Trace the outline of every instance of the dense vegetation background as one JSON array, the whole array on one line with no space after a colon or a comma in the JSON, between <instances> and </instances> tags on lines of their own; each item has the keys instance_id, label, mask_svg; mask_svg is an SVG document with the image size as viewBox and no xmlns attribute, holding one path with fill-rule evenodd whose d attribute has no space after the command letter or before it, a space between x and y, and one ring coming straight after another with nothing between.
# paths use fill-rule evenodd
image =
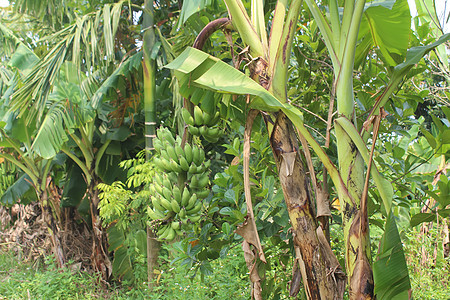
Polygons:
<instances>
[{"instance_id":1,"label":"dense vegetation background","mask_svg":"<svg viewBox=\"0 0 450 300\"><path fill-rule=\"evenodd\" d=\"M237 0L147 1L49 1L19 0L0 10L0 299L50 298L250 299L315 298L315 293L353 299L359 295L356 286L370 286L366 296L387 299L414 297L418 299L450 299L449 268L450 143L449 36L443 29L450 16L448 9L440 12L432 0L415 0L417 15L412 17L407 1L241 1ZM321 252L319 261L309 261L308 250ZM305 220L313 227L300 231L297 220ZM292 197L299 189L303 199ZM303 175L291 182L292 173Z\"/></svg>"}]
</instances>

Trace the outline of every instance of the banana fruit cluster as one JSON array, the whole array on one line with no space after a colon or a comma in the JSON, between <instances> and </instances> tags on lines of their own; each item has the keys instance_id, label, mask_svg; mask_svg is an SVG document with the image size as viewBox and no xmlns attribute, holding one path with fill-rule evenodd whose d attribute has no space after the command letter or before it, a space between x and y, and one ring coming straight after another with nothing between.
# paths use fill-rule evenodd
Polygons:
<instances>
[{"instance_id":1,"label":"banana fruit cluster","mask_svg":"<svg viewBox=\"0 0 450 300\"><path fill-rule=\"evenodd\" d=\"M158 170L150 187L152 205L148 207L148 215L152 220L161 221L162 224L157 232L158 240L172 241L177 235L182 235L184 230L188 229L192 223L200 221L203 205L203 199L207 197L210 191L207 187L209 183L209 169L211 162L210 160L206 161L204 150L196 145L192 146L186 143L184 149L181 146L181 140L178 136L176 140L167 128L160 128L157 132L157 138L153 139L155 149L157 154L154 158L154 163ZM181 173L186 180L180 184L178 179Z\"/></svg>"},{"instance_id":2,"label":"banana fruit cluster","mask_svg":"<svg viewBox=\"0 0 450 300\"><path fill-rule=\"evenodd\" d=\"M195 136L203 136L208 142L213 143L217 142L220 137L223 133L217 125L220 119L220 114L217 110L213 116L207 112L203 111L199 106L195 105L193 111L193 117L191 114L186 108L182 108L182 117L184 121L188 126L189 133Z\"/></svg>"}]
</instances>

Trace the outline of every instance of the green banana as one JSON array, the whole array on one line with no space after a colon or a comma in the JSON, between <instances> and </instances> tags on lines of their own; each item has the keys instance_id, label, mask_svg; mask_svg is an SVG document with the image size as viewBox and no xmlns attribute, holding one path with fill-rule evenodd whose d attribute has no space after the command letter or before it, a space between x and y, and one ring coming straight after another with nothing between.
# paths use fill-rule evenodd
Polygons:
<instances>
[{"instance_id":1,"label":"green banana","mask_svg":"<svg viewBox=\"0 0 450 300\"><path fill-rule=\"evenodd\" d=\"M187 172L189 169L189 164L184 156L179 156L179 162L181 169L185 172Z\"/></svg>"},{"instance_id":2,"label":"green banana","mask_svg":"<svg viewBox=\"0 0 450 300\"><path fill-rule=\"evenodd\" d=\"M153 160L153 161L155 165L158 169L163 170L164 168L164 166L162 162L162 159L158 157L154 157Z\"/></svg>"},{"instance_id":3,"label":"green banana","mask_svg":"<svg viewBox=\"0 0 450 300\"><path fill-rule=\"evenodd\" d=\"M186 216L187 215L186 212L185 208L181 208L180 213L179 211L178 216L181 218L179 219L184 219Z\"/></svg>"},{"instance_id":4,"label":"green banana","mask_svg":"<svg viewBox=\"0 0 450 300\"><path fill-rule=\"evenodd\" d=\"M205 136L207 132L208 127L206 125L202 125L204 126L199 127L199 131L200 135Z\"/></svg>"},{"instance_id":5,"label":"green banana","mask_svg":"<svg viewBox=\"0 0 450 300\"><path fill-rule=\"evenodd\" d=\"M168 177L171 183L174 182L173 183L178 181L178 175L172 172L168 174ZM173 184L169 184L171 185Z\"/></svg>"},{"instance_id":6,"label":"green banana","mask_svg":"<svg viewBox=\"0 0 450 300\"><path fill-rule=\"evenodd\" d=\"M183 156L185 156L185 152L184 151L178 143L176 146L175 144L175 152L178 158L181 156L185 157Z\"/></svg>"},{"instance_id":7,"label":"green banana","mask_svg":"<svg viewBox=\"0 0 450 300\"><path fill-rule=\"evenodd\" d=\"M170 203L171 203L171 207L173 212L178 213L179 213L181 208L180 207L178 202L174 199L172 199Z\"/></svg>"},{"instance_id":8,"label":"green banana","mask_svg":"<svg viewBox=\"0 0 450 300\"><path fill-rule=\"evenodd\" d=\"M203 206L203 204L200 200L194 207L188 210L186 210L187 215L193 215L200 211Z\"/></svg>"},{"instance_id":9,"label":"green banana","mask_svg":"<svg viewBox=\"0 0 450 300\"><path fill-rule=\"evenodd\" d=\"M171 223L171 227L175 230L178 230L180 227L181 226L179 221L174 221Z\"/></svg>"},{"instance_id":10,"label":"green banana","mask_svg":"<svg viewBox=\"0 0 450 300\"><path fill-rule=\"evenodd\" d=\"M196 174L198 169L195 165L196 164L191 164L188 171L189 174Z\"/></svg>"},{"instance_id":11,"label":"green banana","mask_svg":"<svg viewBox=\"0 0 450 300\"><path fill-rule=\"evenodd\" d=\"M196 127L192 125L189 125L188 128L189 133L195 136L199 136L199 129Z\"/></svg>"},{"instance_id":12,"label":"green banana","mask_svg":"<svg viewBox=\"0 0 450 300\"><path fill-rule=\"evenodd\" d=\"M194 207L197 203L197 196L196 194L192 194L186 207L185 206L186 212Z\"/></svg>"},{"instance_id":13,"label":"green banana","mask_svg":"<svg viewBox=\"0 0 450 300\"><path fill-rule=\"evenodd\" d=\"M178 165L178 156L175 150L175 147L168 145L167 145L166 149L167 153L171 159L173 159Z\"/></svg>"},{"instance_id":14,"label":"green banana","mask_svg":"<svg viewBox=\"0 0 450 300\"><path fill-rule=\"evenodd\" d=\"M193 175L191 178L190 182L190 186L193 187L197 187L198 185L198 177L197 175Z\"/></svg>"},{"instance_id":15,"label":"green banana","mask_svg":"<svg viewBox=\"0 0 450 300\"><path fill-rule=\"evenodd\" d=\"M194 125L194 119L190 113L187 109L183 107L182 112L181 112L183 120L186 124L190 125Z\"/></svg>"},{"instance_id":16,"label":"green banana","mask_svg":"<svg viewBox=\"0 0 450 300\"><path fill-rule=\"evenodd\" d=\"M203 124L208 125L211 121L213 117L213 116L206 112L203 112Z\"/></svg>"},{"instance_id":17,"label":"green banana","mask_svg":"<svg viewBox=\"0 0 450 300\"><path fill-rule=\"evenodd\" d=\"M192 146L190 144L186 143L184 147L185 156L184 154L184 156L189 166L192 162L193 156L192 150Z\"/></svg>"},{"instance_id":18,"label":"green banana","mask_svg":"<svg viewBox=\"0 0 450 300\"><path fill-rule=\"evenodd\" d=\"M163 225L165 226L162 226L158 229L157 234L158 237L164 234L164 232L168 229L167 225Z\"/></svg>"},{"instance_id":19,"label":"green banana","mask_svg":"<svg viewBox=\"0 0 450 300\"><path fill-rule=\"evenodd\" d=\"M205 134L212 138L216 138L220 137L221 133L221 131L219 127L215 127L211 128L207 128L207 133Z\"/></svg>"},{"instance_id":20,"label":"green banana","mask_svg":"<svg viewBox=\"0 0 450 300\"><path fill-rule=\"evenodd\" d=\"M175 230L171 227L169 227L168 231L170 232L165 236L165 240L170 241L171 241L175 238L176 234Z\"/></svg>"},{"instance_id":21,"label":"green banana","mask_svg":"<svg viewBox=\"0 0 450 300\"><path fill-rule=\"evenodd\" d=\"M171 228L170 225L164 225L163 229L164 229L160 235L159 234L159 239L162 240L168 239L167 238L167 237Z\"/></svg>"},{"instance_id":22,"label":"green banana","mask_svg":"<svg viewBox=\"0 0 450 300\"><path fill-rule=\"evenodd\" d=\"M156 131L157 138L161 141L165 140L164 139L164 129L165 128L161 127Z\"/></svg>"},{"instance_id":23,"label":"green banana","mask_svg":"<svg viewBox=\"0 0 450 300\"><path fill-rule=\"evenodd\" d=\"M160 152L163 147L163 146L160 140L158 139L154 139L153 142L153 146L156 152L159 153L160 153Z\"/></svg>"},{"instance_id":24,"label":"green banana","mask_svg":"<svg viewBox=\"0 0 450 300\"><path fill-rule=\"evenodd\" d=\"M164 185L163 181L163 177L161 173L156 172L154 175L154 179L155 179L154 181L160 185Z\"/></svg>"},{"instance_id":25,"label":"green banana","mask_svg":"<svg viewBox=\"0 0 450 300\"><path fill-rule=\"evenodd\" d=\"M209 180L209 177L207 173L203 173L203 174L199 176L197 183L197 186L194 187L197 187L198 189L202 189L208 184Z\"/></svg>"},{"instance_id":26,"label":"green banana","mask_svg":"<svg viewBox=\"0 0 450 300\"><path fill-rule=\"evenodd\" d=\"M156 197L155 196L151 196L151 201L154 209L161 212L165 211L165 208L160 204L160 200Z\"/></svg>"},{"instance_id":27,"label":"green banana","mask_svg":"<svg viewBox=\"0 0 450 300\"><path fill-rule=\"evenodd\" d=\"M167 186L163 186L162 191L162 195L163 195L165 199L170 200L172 197L172 192Z\"/></svg>"},{"instance_id":28,"label":"green banana","mask_svg":"<svg viewBox=\"0 0 450 300\"><path fill-rule=\"evenodd\" d=\"M195 215L197 216L193 216L189 217L190 222L192 223L196 223L200 220L201 216L202 215Z\"/></svg>"},{"instance_id":29,"label":"green banana","mask_svg":"<svg viewBox=\"0 0 450 300\"><path fill-rule=\"evenodd\" d=\"M165 160L169 161L170 159L170 157L167 152L165 148L163 149L161 149L160 156L161 160Z\"/></svg>"},{"instance_id":30,"label":"green banana","mask_svg":"<svg viewBox=\"0 0 450 300\"><path fill-rule=\"evenodd\" d=\"M176 173L180 173L182 172L182 168L181 167L177 162L172 159L171 159L169 163L170 165L170 170Z\"/></svg>"},{"instance_id":31,"label":"green banana","mask_svg":"<svg viewBox=\"0 0 450 300\"><path fill-rule=\"evenodd\" d=\"M191 196L191 195L187 187L184 187L182 194L181 206L185 207L188 203Z\"/></svg>"},{"instance_id":32,"label":"green banana","mask_svg":"<svg viewBox=\"0 0 450 300\"><path fill-rule=\"evenodd\" d=\"M162 187L164 186L157 184L159 183L154 182L153 185L155 189L156 192L161 195L162 193Z\"/></svg>"},{"instance_id":33,"label":"green banana","mask_svg":"<svg viewBox=\"0 0 450 300\"><path fill-rule=\"evenodd\" d=\"M170 187L172 186L171 181L167 175L163 175L162 180L162 186L165 187Z\"/></svg>"},{"instance_id":34,"label":"green banana","mask_svg":"<svg viewBox=\"0 0 450 300\"><path fill-rule=\"evenodd\" d=\"M153 220L159 220L164 218L164 215L161 213L149 207L147 207L147 215Z\"/></svg>"},{"instance_id":35,"label":"green banana","mask_svg":"<svg viewBox=\"0 0 450 300\"><path fill-rule=\"evenodd\" d=\"M196 165L198 166L205 161L205 154L204 150L200 148L200 159L198 164Z\"/></svg>"},{"instance_id":36,"label":"green banana","mask_svg":"<svg viewBox=\"0 0 450 300\"><path fill-rule=\"evenodd\" d=\"M200 126L204 124L203 115L203 113L201 109L197 106L198 105L194 106L194 111L193 109L194 115L194 122L196 126Z\"/></svg>"},{"instance_id":37,"label":"green banana","mask_svg":"<svg viewBox=\"0 0 450 300\"><path fill-rule=\"evenodd\" d=\"M177 187L179 186L174 186L172 189L172 194L173 198L177 201L176 202L180 204L182 199L182 194L179 188Z\"/></svg>"},{"instance_id":38,"label":"green banana","mask_svg":"<svg viewBox=\"0 0 450 300\"><path fill-rule=\"evenodd\" d=\"M193 162L195 165L199 165L199 163L198 163L200 159L200 153L201 149L198 147L193 147Z\"/></svg>"},{"instance_id":39,"label":"green banana","mask_svg":"<svg viewBox=\"0 0 450 300\"><path fill-rule=\"evenodd\" d=\"M162 157L160 158L162 167L160 168L161 170L166 172L171 171L171 167L170 162L169 160Z\"/></svg>"},{"instance_id":40,"label":"green banana","mask_svg":"<svg viewBox=\"0 0 450 300\"><path fill-rule=\"evenodd\" d=\"M219 138L220 137L216 137L214 138L207 135L204 136L204 137L206 141L212 144L214 144L218 142Z\"/></svg>"},{"instance_id":41,"label":"green banana","mask_svg":"<svg viewBox=\"0 0 450 300\"><path fill-rule=\"evenodd\" d=\"M162 140L165 140L169 142L171 146L175 146L175 140L171 132L167 129L166 129L163 134L164 134L164 139Z\"/></svg>"},{"instance_id":42,"label":"green banana","mask_svg":"<svg viewBox=\"0 0 450 300\"><path fill-rule=\"evenodd\" d=\"M172 211L172 209L171 202L165 198L161 197L160 200L161 207L162 206L166 209L170 211Z\"/></svg>"}]
</instances>

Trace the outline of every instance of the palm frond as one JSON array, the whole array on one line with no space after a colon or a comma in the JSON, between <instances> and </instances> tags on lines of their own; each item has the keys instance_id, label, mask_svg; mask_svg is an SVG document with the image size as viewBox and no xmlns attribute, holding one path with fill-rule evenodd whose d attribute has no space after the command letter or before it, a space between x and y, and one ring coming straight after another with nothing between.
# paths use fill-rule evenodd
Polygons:
<instances>
[{"instance_id":1,"label":"palm frond","mask_svg":"<svg viewBox=\"0 0 450 300\"><path fill-rule=\"evenodd\" d=\"M86 15L82 17L77 17L73 25L67 27L52 35L41 40L54 45L45 56L35 67L26 78L22 87L14 93L11 109L19 112L19 116L22 116L27 109L30 113L27 119L28 123L34 120L41 121L46 107L47 99L57 78L60 74L60 70L64 62L71 60L77 68L80 81L84 74L91 76L98 70L114 63L115 60L114 49L115 38L120 18L121 7L125 1L121 1L115 4L108 4L100 11ZM82 90L88 92L85 88Z\"/></svg>"}]
</instances>

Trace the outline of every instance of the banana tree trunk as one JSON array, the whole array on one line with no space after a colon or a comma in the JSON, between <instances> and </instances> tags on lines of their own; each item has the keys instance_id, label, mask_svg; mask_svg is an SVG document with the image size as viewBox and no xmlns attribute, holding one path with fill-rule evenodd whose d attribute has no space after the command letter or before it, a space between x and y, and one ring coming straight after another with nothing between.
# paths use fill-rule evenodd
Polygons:
<instances>
[{"instance_id":1,"label":"banana tree trunk","mask_svg":"<svg viewBox=\"0 0 450 300\"><path fill-rule=\"evenodd\" d=\"M91 260L95 271L100 272L103 280L108 280L112 272L112 265L108 255L108 244L106 232L102 227L102 223L101 219L99 215L98 204L99 202L97 184L98 186L98 180L93 179L88 187L88 193L90 200L90 207L92 223L92 233L93 237L92 248Z\"/></svg>"},{"instance_id":2,"label":"banana tree trunk","mask_svg":"<svg viewBox=\"0 0 450 300\"><path fill-rule=\"evenodd\" d=\"M143 62L144 84L144 103L145 125L145 137L146 159L149 160L151 151L154 150L153 143L153 139L155 138L156 116L155 112L156 96L156 83L155 79L156 71L156 67L155 60L150 57L155 43L155 39L153 11L153 1L147 0L144 3L144 14L143 27L146 29L143 37ZM151 290L154 274L154 270L158 261L158 255L160 247L160 243L156 239L156 235L152 228L147 225L147 264L148 286Z\"/></svg>"},{"instance_id":3,"label":"banana tree trunk","mask_svg":"<svg viewBox=\"0 0 450 300\"><path fill-rule=\"evenodd\" d=\"M271 139L271 144L279 173L280 181L292 226L295 246L299 249L302 263L301 270L303 282L308 299L342 299L345 286L345 276L340 266L317 223L313 207L308 179L301 159L297 140L293 126L284 114L280 112L273 128Z\"/></svg>"},{"instance_id":4,"label":"banana tree trunk","mask_svg":"<svg viewBox=\"0 0 450 300\"><path fill-rule=\"evenodd\" d=\"M43 216L49 233L52 244L52 252L54 253L55 257L58 267L63 267L65 263L64 253L63 253L59 231L53 214L52 208L50 204L50 200L48 196L48 192L45 187L42 191L38 191L40 202L41 200L42 212Z\"/></svg>"}]
</instances>

